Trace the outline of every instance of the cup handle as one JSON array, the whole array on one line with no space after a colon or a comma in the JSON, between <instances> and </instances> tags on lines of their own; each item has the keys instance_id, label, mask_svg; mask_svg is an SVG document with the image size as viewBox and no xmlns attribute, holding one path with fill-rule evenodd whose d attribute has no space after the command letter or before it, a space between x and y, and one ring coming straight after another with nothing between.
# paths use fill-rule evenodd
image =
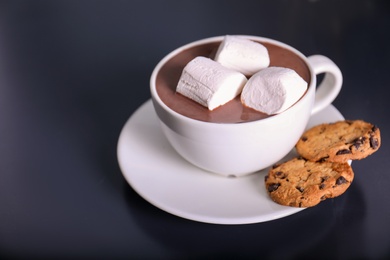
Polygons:
<instances>
[{"instance_id":1,"label":"cup handle","mask_svg":"<svg viewBox=\"0 0 390 260\"><path fill-rule=\"evenodd\" d=\"M326 73L323 79L318 85L316 90L315 101L311 114L314 114L320 111L333 102L339 93L341 89L343 80L341 71L338 67L333 61L326 57L321 55L314 55L307 58L316 76L322 73Z\"/></svg>"}]
</instances>

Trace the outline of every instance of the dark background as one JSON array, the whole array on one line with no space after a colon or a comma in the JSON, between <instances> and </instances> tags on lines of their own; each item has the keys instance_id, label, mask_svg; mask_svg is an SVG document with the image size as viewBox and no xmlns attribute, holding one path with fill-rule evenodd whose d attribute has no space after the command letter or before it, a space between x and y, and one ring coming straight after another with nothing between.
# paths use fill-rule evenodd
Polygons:
<instances>
[{"instance_id":1,"label":"dark background","mask_svg":"<svg viewBox=\"0 0 390 260\"><path fill-rule=\"evenodd\" d=\"M36 257L113 258L137 257L154 258L165 258L239 256L255 256L262 259L288 259L310 257L340 259L377 259L390 257L390 178L389 141L390 121L389 115L390 1L329 0L307 1L230 1L0 1L0 257L32 258ZM179 46L198 39L225 34L247 34L273 38L293 46L306 55L321 54L329 57L340 67L344 77L343 89L334 104L346 119L362 119L377 125L382 132L382 146L379 151L365 160L354 162L355 180L345 194L338 198L325 201L318 206L279 220L249 225L216 225L200 223L173 216L147 203L127 184L120 171L117 160L116 147L119 134L128 117L142 104L149 99L149 77L154 67L161 58Z\"/></svg>"}]
</instances>

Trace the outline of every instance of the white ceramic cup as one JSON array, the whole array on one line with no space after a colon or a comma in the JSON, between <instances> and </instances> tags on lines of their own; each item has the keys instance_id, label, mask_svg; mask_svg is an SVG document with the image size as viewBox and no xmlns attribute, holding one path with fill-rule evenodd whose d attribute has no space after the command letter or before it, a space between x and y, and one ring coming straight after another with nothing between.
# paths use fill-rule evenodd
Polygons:
<instances>
[{"instance_id":1,"label":"white ceramic cup","mask_svg":"<svg viewBox=\"0 0 390 260\"><path fill-rule=\"evenodd\" d=\"M162 130L171 145L181 156L194 165L207 171L230 177L232 176L239 177L264 169L276 163L291 151L304 131L310 116L328 106L337 97L342 85L342 74L338 67L327 57L320 55L306 57L295 49L288 45L271 39L254 36L243 36L255 41L264 42L279 46L296 54L305 62L310 74L310 82L306 94L294 105L282 113L260 120L241 123L213 123L196 120L182 115L174 111L165 104L158 95L156 88L156 77L162 67L169 60L176 55L180 54L183 50L207 43L214 42L220 42L224 39L222 35L193 42L172 51L159 62L151 75L150 84L151 95L154 107L160 121ZM316 89L316 75L325 73L324 78Z\"/></svg>"}]
</instances>

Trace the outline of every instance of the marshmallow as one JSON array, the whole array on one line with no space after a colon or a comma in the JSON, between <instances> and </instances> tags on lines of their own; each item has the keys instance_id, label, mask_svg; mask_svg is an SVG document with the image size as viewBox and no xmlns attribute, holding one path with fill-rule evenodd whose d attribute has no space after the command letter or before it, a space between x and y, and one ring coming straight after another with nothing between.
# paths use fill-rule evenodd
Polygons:
<instances>
[{"instance_id":1,"label":"marshmallow","mask_svg":"<svg viewBox=\"0 0 390 260\"><path fill-rule=\"evenodd\" d=\"M247 78L242 74L236 71L229 69L214 61L208 58L202 57L196 57L187 64L184 68L176 89L177 92L195 101L211 110L224 104L233 99L241 93L242 89L247 82Z\"/></svg>"},{"instance_id":2,"label":"marshmallow","mask_svg":"<svg viewBox=\"0 0 390 260\"><path fill-rule=\"evenodd\" d=\"M270 115L273 114L277 114L283 112L297 102L303 95L307 89L307 84L294 70L286 68L276 67L269 67L253 75L248 81L241 93L241 102L246 106Z\"/></svg>"},{"instance_id":3,"label":"marshmallow","mask_svg":"<svg viewBox=\"0 0 390 260\"><path fill-rule=\"evenodd\" d=\"M218 62L224 66L235 70L240 72L247 76L250 76L262 69L268 67L270 63L270 60L267 48L261 44L242 37L236 36L229 36L227 35L219 46L215 56L214 60Z\"/></svg>"}]
</instances>

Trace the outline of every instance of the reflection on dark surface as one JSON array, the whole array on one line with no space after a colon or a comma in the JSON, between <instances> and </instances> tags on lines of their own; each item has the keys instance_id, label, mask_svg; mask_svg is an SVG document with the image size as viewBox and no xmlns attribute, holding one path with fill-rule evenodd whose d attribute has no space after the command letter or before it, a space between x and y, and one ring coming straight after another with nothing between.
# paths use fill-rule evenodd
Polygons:
<instances>
[{"instance_id":1,"label":"reflection on dark surface","mask_svg":"<svg viewBox=\"0 0 390 260\"><path fill-rule=\"evenodd\" d=\"M365 206L359 185L351 185L348 191L338 198L326 200L317 206L284 218L264 223L241 225L218 225L201 223L184 219L165 212L148 203L142 198L130 187L125 188L125 194L130 210L136 209L144 214L133 214L136 221L146 234L165 247L171 249L173 256L212 257L235 257L256 256L262 259L286 259L295 258L299 259L310 256L314 256L318 259L336 257L342 255L348 258L361 256L359 248L364 248L364 241L356 240L362 237L362 227L358 225L365 214ZM351 201L361 206L358 214L354 211L346 211L345 205ZM335 245L332 249L322 247L322 243ZM350 231L341 233L339 225L343 225L343 230ZM217 254L209 255L212 252L220 252ZM342 244L343 248L338 247Z\"/></svg>"}]
</instances>

